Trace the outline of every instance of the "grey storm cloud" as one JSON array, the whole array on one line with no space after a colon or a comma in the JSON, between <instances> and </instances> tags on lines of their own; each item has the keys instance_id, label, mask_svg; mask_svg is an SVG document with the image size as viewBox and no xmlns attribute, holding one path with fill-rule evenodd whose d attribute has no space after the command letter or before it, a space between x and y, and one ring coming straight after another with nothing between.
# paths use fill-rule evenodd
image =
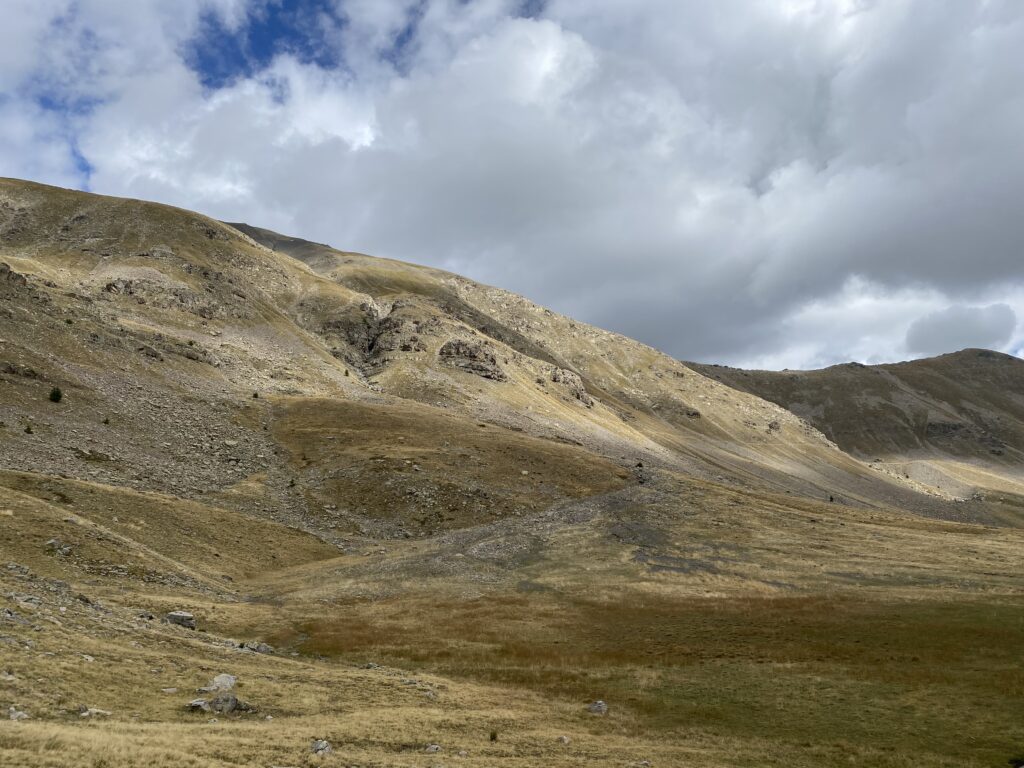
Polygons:
<instances>
[{"instance_id":1,"label":"grey storm cloud","mask_svg":"<svg viewBox=\"0 0 1024 768\"><path fill-rule=\"evenodd\" d=\"M1012 308L1004 303L984 307L953 306L927 315L913 322L907 332L906 341L907 348L914 353L931 355L969 347L1000 348L1009 342L1017 326L1017 317Z\"/></svg>"},{"instance_id":2,"label":"grey storm cloud","mask_svg":"<svg viewBox=\"0 0 1024 768\"><path fill-rule=\"evenodd\" d=\"M315 18L321 44L337 46L339 67L324 68L284 51L262 68L211 90L182 57L204 14L218 14L225 30L241 29L267 0L184 0L172 15L156 0L15 0L0 38L0 173L188 206L227 220L243 220L354 250L440 266L515 291L586 321L629 334L679 357L768 367L824 365L850 358L871 362L951 350L961 337L941 332L943 312L966 312L976 340L1012 353L1024 346L1020 331L986 333L987 324L1024 311L1024 218L1017 209L1024 196L1024 88L1024 5L1014 0L940 3L929 0L641 0L549 0L527 19L515 0L337 0L336 15ZM62 114L48 107L55 94L82 107Z\"/></svg>"}]
</instances>

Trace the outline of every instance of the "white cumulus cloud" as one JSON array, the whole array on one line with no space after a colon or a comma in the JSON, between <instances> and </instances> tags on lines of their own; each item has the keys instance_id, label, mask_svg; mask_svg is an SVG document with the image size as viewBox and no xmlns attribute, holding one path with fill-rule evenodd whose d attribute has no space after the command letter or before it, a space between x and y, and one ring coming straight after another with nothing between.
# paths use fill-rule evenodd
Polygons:
<instances>
[{"instance_id":1,"label":"white cumulus cloud","mask_svg":"<svg viewBox=\"0 0 1024 768\"><path fill-rule=\"evenodd\" d=\"M823 365L851 358L874 362L951 350L961 343L943 317L974 329L968 343L1015 351L1023 343L1007 318L1024 312L1024 219L1016 209L1024 194L1024 89L1024 6L1011 0L947 4L921 0L719 0L548 0L525 17L517 0L323 0L304 22L332 57L310 57L293 45L211 87L188 52L219 41L204 37L212 17L221 35L243 34L275 0L185 0L170 7L155 0L12 0L0 43L0 173L154 199L360 251L442 266L516 291L590 322L630 334L683 358L775 367Z\"/></svg>"}]
</instances>

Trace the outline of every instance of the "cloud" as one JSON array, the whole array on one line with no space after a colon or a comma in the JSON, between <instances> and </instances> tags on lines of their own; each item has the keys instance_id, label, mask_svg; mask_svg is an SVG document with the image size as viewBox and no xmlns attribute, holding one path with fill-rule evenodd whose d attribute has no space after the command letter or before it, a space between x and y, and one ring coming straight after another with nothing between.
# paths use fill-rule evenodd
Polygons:
<instances>
[{"instance_id":1,"label":"cloud","mask_svg":"<svg viewBox=\"0 0 1024 768\"><path fill-rule=\"evenodd\" d=\"M927 352L911 343L910 324L951 307L1003 306L1024 313L1024 221L1015 208L1024 195L1024 91L1024 6L1010 0L944 6L927 0L783 2L736 0L559 0L526 4L513 0L317 0L314 14L296 16L287 1L186 0L170 15L161 2L50 1L40 13L13 14L16 46L0 50L0 130L16 139L0 145L0 172L167 202L361 251L445 267L514 290L581 319L630 334L682 358L768 366L822 365L850 358L879 362ZM219 61L214 73L193 55L198 44L252 52L256 34L259 54ZM993 345L1017 350L1023 341L992 334ZM287 29L273 40L270 18L289 18Z\"/></svg>"},{"instance_id":2,"label":"cloud","mask_svg":"<svg viewBox=\"0 0 1024 768\"><path fill-rule=\"evenodd\" d=\"M1017 325L1017 315L1009 305L1000 303L982 307L956 305L924 316L914 321L906 333L906 348L917 354L930 355L972 347L1001 349L1010 342Z\"/></svg>"}]
</instances>

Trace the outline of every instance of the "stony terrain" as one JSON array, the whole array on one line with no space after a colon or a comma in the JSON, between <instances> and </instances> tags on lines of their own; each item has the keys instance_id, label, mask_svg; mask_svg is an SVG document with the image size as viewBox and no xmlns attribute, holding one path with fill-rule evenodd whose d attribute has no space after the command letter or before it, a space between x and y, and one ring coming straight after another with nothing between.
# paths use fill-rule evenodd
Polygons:
<instances>
[{"instance_id":1,"label":"stony terrain","mask_svg":"<svg viewBox=\"0 0 1024 768\"><path fill-rule=\"evenodd\" d=\"M750 383L775 377L683 364L629 339L575 322L514 295L436 270L347 252L158 205L2 180L0 186L0 611L0 764L23 766L401 765L983 766L1004 763L1024 750L1020 557L1022 553L1018 362L969 353L899 371L899 389L802 381L800 390ZM940 402L935 367L960 388ZM887 418L886 398L907 417Z\"/></svg>"}]
</instances>

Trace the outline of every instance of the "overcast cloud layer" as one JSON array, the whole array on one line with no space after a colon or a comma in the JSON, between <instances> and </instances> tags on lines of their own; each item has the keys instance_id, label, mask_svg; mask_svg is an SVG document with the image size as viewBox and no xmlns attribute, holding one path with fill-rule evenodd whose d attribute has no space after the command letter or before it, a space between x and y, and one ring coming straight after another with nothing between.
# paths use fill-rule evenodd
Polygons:
<instances>
[{"instance_id":1,"label":"overcast cloud layer","mask_svg":"<svg viewBox=\"0 0 1024 768\"><path fill-rule=\"evenodd\" d=\"M355 250L443 267L518 292L583 320L629 334L682 358L761 367L812 367L850 359L873 363L983 345L1019 354L1024 344L1024 150L1024 2L915 0L474 0L3 0L0 28L0 173L101 192L157 200Z\"/></svg>"}]
</instances>

